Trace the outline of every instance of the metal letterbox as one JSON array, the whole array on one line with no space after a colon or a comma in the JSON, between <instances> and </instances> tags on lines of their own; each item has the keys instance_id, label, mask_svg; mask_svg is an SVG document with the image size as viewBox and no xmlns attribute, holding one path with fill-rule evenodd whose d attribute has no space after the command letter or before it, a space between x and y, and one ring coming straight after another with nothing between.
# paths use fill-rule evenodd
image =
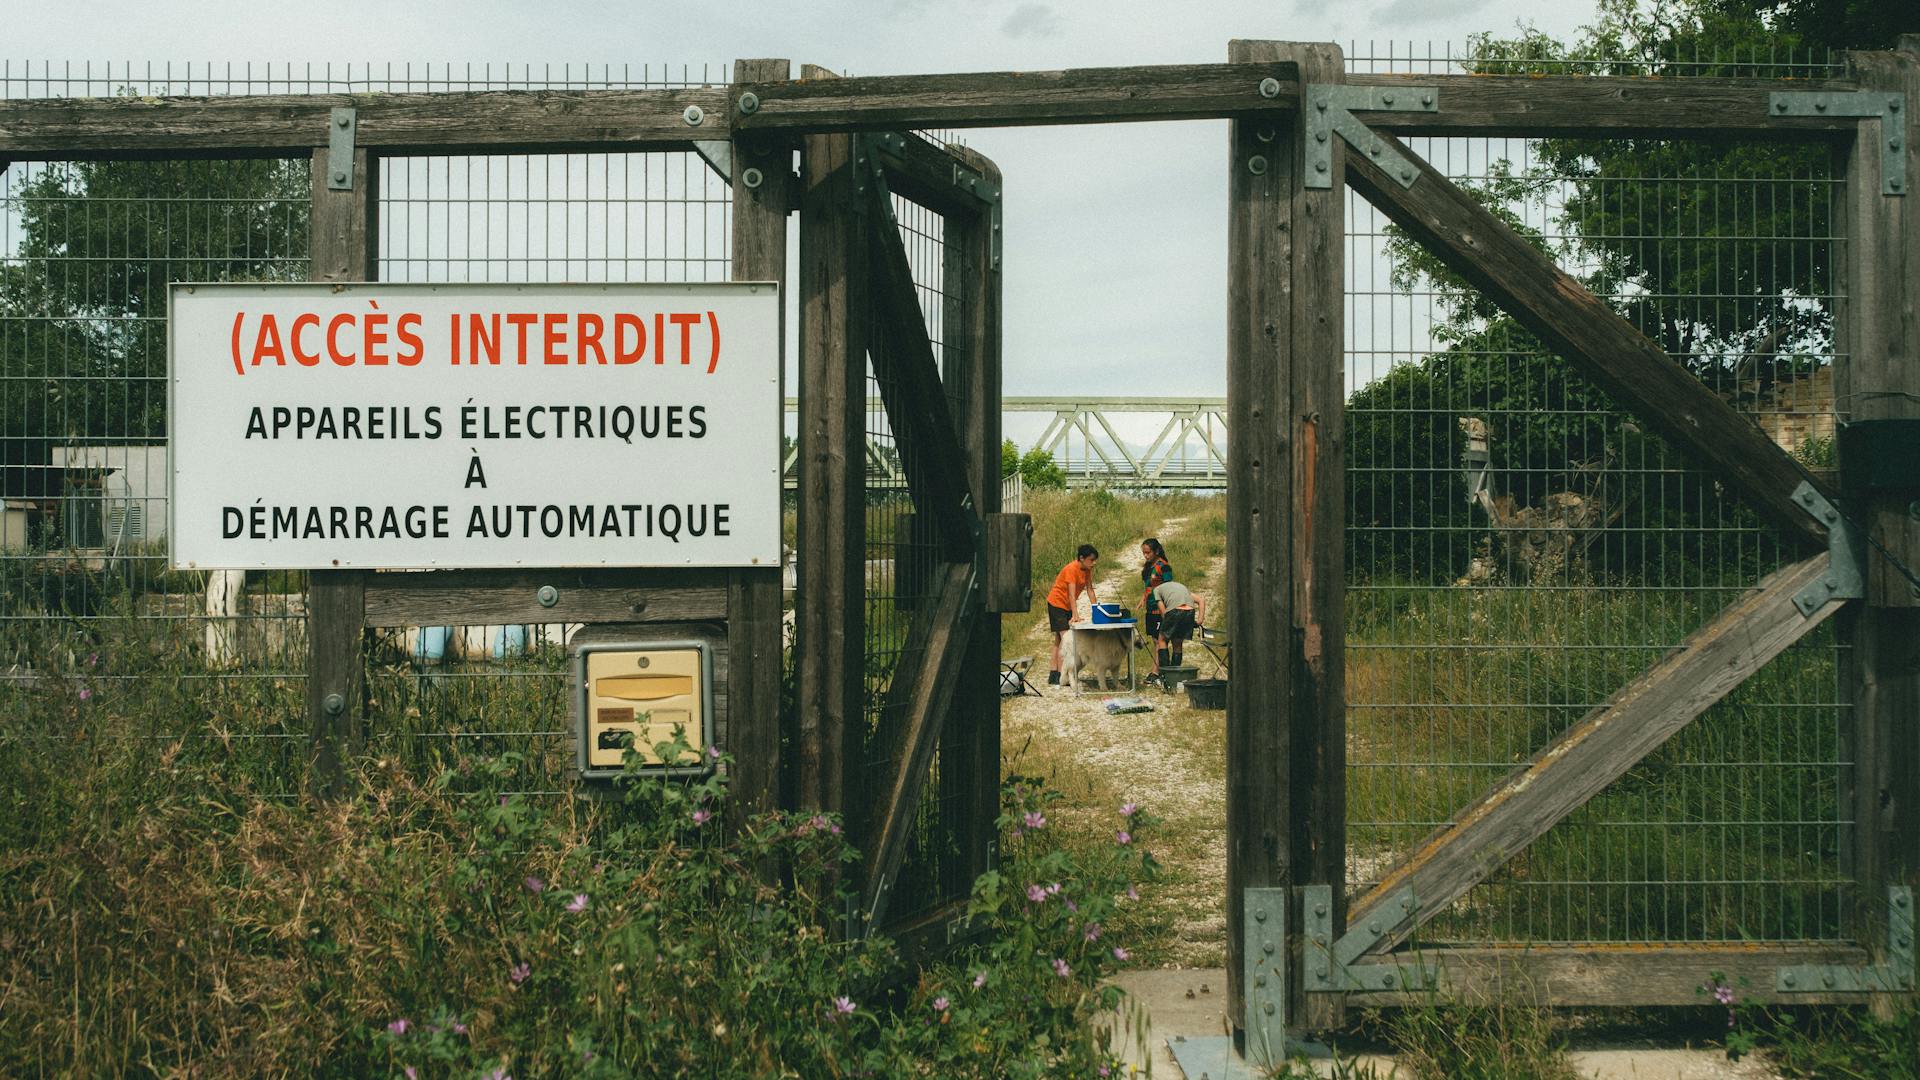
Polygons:
<instances>
[{"instance_id":1,"label":"metal letterbox","mask_svg":"<svg viewBox=\"0 0 1920 1080\"><path fill-rule=\"evenodd\" d=\"M638 752L647 772L694 773L708 768L707 748L712 745L713 683L711 654L704 641L669 641L589 643L576 646L573 667L577 762L582 777L607 778L622 773L625 750L629 744ZM675 727L681 727L693 752L677 762L663 761L654 746L671 738Z\"/></svg>"}]
</instances>

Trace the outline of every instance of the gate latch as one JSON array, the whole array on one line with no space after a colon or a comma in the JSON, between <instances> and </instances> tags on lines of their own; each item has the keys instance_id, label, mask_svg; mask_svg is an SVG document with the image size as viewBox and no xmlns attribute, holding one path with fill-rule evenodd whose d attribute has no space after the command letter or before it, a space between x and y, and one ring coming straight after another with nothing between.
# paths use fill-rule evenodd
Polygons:
<instances>
[{"instance_id":1,"label":"gate latch","mask_svg":"<svg viewBox=\"0 0 1920 1080\"><path fill-rule=\"evenodd\" d=\"M1809 617L1833 599L1858 599L1864 597L1864 548L1862 535L1810 482L1804 482L1794 491L1793 500L1828 530L1829 560L1827 572L1794 595L1793 603L1804 617Z\"/></svg>"}]
</instances>

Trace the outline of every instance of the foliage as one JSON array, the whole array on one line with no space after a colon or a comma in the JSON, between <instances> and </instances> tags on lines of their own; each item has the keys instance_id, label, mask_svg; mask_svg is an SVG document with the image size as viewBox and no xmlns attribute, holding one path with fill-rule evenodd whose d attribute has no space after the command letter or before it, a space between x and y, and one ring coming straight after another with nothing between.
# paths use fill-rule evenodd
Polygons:
<instances>
[{"instance_id":1,"label":"foliage","mask_svg":"<svg viewBox=\"0 0 1920 1080\"><path fill-rule=\"evenodd\" d=\"M14 388L0 397L0 440L162 438L166 431L165 361L167 289L173 281L297 280L306 278L309 171L304 162L269 160L229 161L94 161L67 163L36 170L16 191L20 240L16 259L0 270L0 368Z\"/></svg>"},{"instance_id":2,"label":"foliage","mask_svg":"<svg viewBox=\"0 0 1920 1080\"><path fill-rule=\"evenodd\" d=\"M0 1074L427 1076L704 1076L1083 1075L1114 1063L1091 1021L1116 999L1099 984L1121 957L1112 934L1088 931L1153 863L1134 843L1063 853L1023 817L1056 797L1032 785L1010 792L1007 821L1021 822L999 871L977 885L971 915L986 944L912 980L884 939L844 940L834 933L854 855L832 817L775 813L732 822L723 768L695 781L630 777L617 800L592 803L525 793L529 765L516 750L482 755L450 750L424 773L392 759L359 762L349 796L330 802L281 797L275 741L235 737L227 703L205 698L227 680L191 679L190 658L153 659L136 695L110 691L122 669L95 655L45 659L37 680L1 690L15 722L0 732L0 979ZM1045 904L1028 903L1017 883L1061 883ZM695 752L677 739L658 748L673 757Z\"/></svg>"},{"instance_id":3,"label":"foliage","mask_svg":"<svg viewBox=\"0 0 1920 1080\"><path fill-rule=\"evenodd\" d=\"M1066 486L1066 475L1051 453L1037 446L1021 454L1013 440L1003 440L1001 451L1001 477L1005 478L1019 473L1027 490L1063 490Z\"/></svg>"},{"instance_id":4,"label":"foliage","mask_svg":"<svg viewBox=\"0 0 1920 1080\"><path fill-rule=\"evenodd\" d=\"M1548 1011L1504 998L1485 1005L1441 1003L1431 998L1399 1010L1388 1020L1389 1036L1412 1080L1575 1080L1579 1075L1568 1058L1566 1040Z\"/></svg>"}]
</instances>

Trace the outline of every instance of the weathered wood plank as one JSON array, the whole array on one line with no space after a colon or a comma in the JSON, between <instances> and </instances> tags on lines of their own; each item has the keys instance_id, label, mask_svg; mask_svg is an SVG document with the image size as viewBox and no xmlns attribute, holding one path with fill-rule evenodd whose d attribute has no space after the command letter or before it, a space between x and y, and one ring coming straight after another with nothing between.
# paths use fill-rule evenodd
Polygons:
<instances>
[{"instance_id":1,"label":"weathered wood plank","mask_svg":"<svg viewBox=\"0 0 1920 1080\"><path fill-rule=\"evenodd\" d=\"M973 568L966 563L947 563L936 570L934 598L913 621L901 652L902 662L895 671L883 715L902 726L888 771L872 789L876 797L875 815L865 849L867 870L862 902L870 930L884 925L892 887L905 855L929 769L966 666L964 660L979 610Z\"/></svg>"},{"instance_id":2,"label":"weathered wood plank","mask_svg":"<svg viewBox=\"0 0 1920 1080\"><path fill-rule=\"evenodd\" d=\"M927 516L948 560L968 557L973 547L974 499L970 479L980 470L966 467L969 456L962 450L914 284L910 263L894 217L888 189L875 181L868 189L871 290L875 332L869 344L875 375L917 511Z\"/></svg>"},{"instance_id":3,"label":"weathered wood plank","mask_svg":"<svg viewBox=\"0 0 1920 1080\"><path fill-rule=\"evenodd\" d=\"M1793 606L1793 595L1825 574L1829 557L1823 553L1772 574L1758 588L1727 607L1674 651L1579 720L1538 754L1456 815L1454 823L1436 832L1383 876L1381 883L1354 903L1350 923L1386 928L1369 953L1385 952L1580 806L1587 802L1768 662L1841 608L1843 601L1831 600L1807 618ZM1411 912L1386 905L1387 898L1410 888L1417 904Z\"/></svg>"},{"instance_id":4,"label":"weathered wood plank","mask_svg":"<svg viewBox=\"0 0 1920 1080\"><path fill-rule=\"evenodd\" d=\"M1290 270L1293 266L1292 192L1299 181L1291 148L1297 137L1297 117L1285 116L1272 120L1236 120L1230 132L1227 347L1229 425L1226 558L1235 575L1234 594L1228 606L1228 628L1239 652L1275 661L1239 666L1228 684L1226 743L1228 1016L1244 1015L1244 899L1247 888L1292 885L1291 740L1290 716L1296 671L1281 659L1295 654L1290 514L1294 505L1292 455L1295 450L1288 357L1293 338ZM1286 44L1262 41L1234 41L1228 55L1236 63L1277 63L1285 59ZM1258 172L1250 164L1257 155L1266 161Z\"/></svg>"},{"instance_id":5,"label":"weathered wood plank","mask_svg":"<svg viewBox=\"0 0 1920 1080\"><path fill-rule=\"evenodd\" d=\"M1471 282L1613 399L1741 495L1773 526L1809 547L1824 547L1825 531L1790 498L1802 481L1822 485L1801 465L1678 362L1482 205L1389 135L1379 136L1414 163L1419 175L1410 188L1403 188L1365 154L1349 154L1348 180L1365 197L1448 266Z\"/></svg>"},{"instance_id":6,"label":"weathered wood plank","mask_svg":"<svg viewBox=\"0 0 1920 1080\"><path fill-rule=\"evenodd\" d=\"M1001 273L993 257L999 209L971 199L972 193L944 215L943 330L948 386L968 463L968 482L976 496L975 510L991 523L1001 510L1000 451L1002 435ZM961 726L944 740L940 765L944 782L963 794L967 810L954 879L968 883L994 867L998 841L1001 738L999 680L1000 645L997 618L985 617L969 638L967 657L949 724ZM947 148L951 160L979 176L997 194L1003 181L996 164L976 152L957 146ZM993 574L991 554L982 553L986 576ZM993 610L982 590L982 612Z\"/></svg>"},{"instance_id":7,"label":"weathered wood plank","mask_svg":"<svg viewBox=\"0 0 1920 1080\"><path fill-rule=\"evenodd\" d=\"M309 574L307 614L308 657L307 687L311 764L310 783L319 794L339 794L344 782L345 762L360 751L365 703L363 647L366 573L360 571L318 570ZM310 281L369 282L377 276L378 175L373 156L361 148L354 153L355 186L350 190L329 189L325 149L311 154Z\"/></svg>"},{"instance_id":8,"label":"weathered wood plank","mask_svg":"<svg viewBox=\"0 0 1920 1080\"><path fill-rule=\"evenodd\" d=\"M1859 89L1852 81L1695 78L1645 78L1588 76L1404 75L1355 75L1347 77L1348 84L1371 86L1432 86L1438 88L1438 112L1367 112L1361 118L1374 129L1406 136L1549 137L1697 137L1736 133L1747 138L1784 139L1849 138L1859 121L1839 116L1779 117L1770 115L1769 96L1779 90L1844 92Z\"/></svg>"},{"instance_id":9,"label":"weathered wood plank","mask_svg":"<svg viewBox=\"0 0 1920 1080\"><path fill-rule=\"evenodd\" d=\"M864 607L862 590L865 546L863 427L868 319L866 240L854 204L852 139L843 135L819 135L804 140L800 229L800 372L798 554L796 658L799 702L796 792L797 805L850 813L858 777L848 777L846 765L864 705ZM826 78L832 73L804 64L802 78Z\"/></svg>"},{"instance_id":10,"label":"weathered wood plank","mask_svg":"<svg viewBox=\"0 0 1920 1080\"><path fill-rule=\"evenodd\" d=\"M1193 119L1270 113L1297 108L1298 90L1293 69L1283 64L1182 65L867 77L738 86L734 94L754 93L759 103L752 114L735 114L734 126L744 131L842 132ZM1279 84L1273 97L1262 96L1259 84L1270 77Z\"/></svg>"},{"instance_id":11,"label":"weathered wood plank","mask_svg":"<svg viewBox=\"0 0 1920 1080\"><path fill-rule=\"evenodd\" d=\"M271 95L153 98L57 98L0 100L0 155L17 160L152 156L302 155L328 145L330 111L337 106L357 109L356 145L386 154L429 153L684 150L692 139L728 139L732 112L725 88L603 91L483 91L454 93ZM698 126L687 123L687 108L701 109Z\"/></svg>"},{"instance_id":12,"label":"weathered wood plank","mask_svg":"<svg viewBox=\"0 0 1920 1080\"><path fill-rule=\"evenodd\" d=\"M955 227L955 217L970 217L983 211L988 200L982 186L990 186L996 193L999 186L996 169L994 180L976 179L971 189L956 180L956 166L964 161L964 147L938 147L911 132L878 149L878 155L886 173L886 181L893 192L938 212L949 219L948 228ZM955 251L950 239L945 251ZM968 172L978 174L980 170L968 167Z\"/></svg>"},{"instance_id":13,"label":"weathered wood plank","mask_svg":"<svg viewBox=\"0 0 1920 1080\"><path fill-rule=\"evenodd\" d=\"M533 570L436 571L381 573L368 577L363 619L367 627L553 623L644 623L680 620L720 620L726 618L729 571L704 569L557 569ZM546 585L558 590L555 604L541 605L538 593Z\"/></svg>"},{"instance_id":14,"label":"weathered wood plank","mask_svg":"<svg viewBox=\"0 0 1920 1080\"><path fill-rule=\"evenodd\" d=\"M1345 484L1344 266L1344 147L1335 143L1331 186L1317 190L1297 181L1291 190L1291 343L1282 356L1291 399L1285 421L1294 427L1291 580L1294 596L1290 662L1295 672L1291 703L1290 808L1293 883L1334 885L1334 926L1344 925L1346 744L1345 665ZM1337 45L1292 46L1304 83L1338 83L1344 79L1344 57ZM1323 1030L1340 1026L1339 997L1306 993L1301 983L1289 1014L1302 1029ZM1306 135L1296 126L1291 145L1274 144L1274 152L1292 154L1291 176L1306 177Z\"/></svg>"},{"instance_id":15,"label":"weathered wood plank","mask_svg":"<svg viewBox=\"0 0 1920 1080\"><path fill-rule=\"evenodd\" d=\"M727 616L728 650L736 660L731 669L728 749L734 755L730 806L736 819L787 805L783 789L781 683L783 673L781 580L778 568L744 568L732 573ZM737 139L734 144L735 175L732 179L732 275L735 280L781 282L781 339L784 343L789 208L792 203L790 149ZM787 78L791 63L784 59L737 60L734 70L735 83ZM742 176L748 166L759 168L763 177L758 187L747 187ZM765 432L773 447L778 447L780 431Z\"/></svg>"},{"instance_id":16,"label":"weathered wood plank","mask_svg":"<svg viewBox=\"0 0 1920 1080\"><path fill-rule=\"evenodd\" d=\"M1394 955L1393 959L1439 965L1441 976L1440 996L1471 1003L1524 1002L1542 1006L1677 1006L1711 1004L1711 998L1698 990L1718 971L1735 987L1742 1001L1805 1004L1848 1004L1866 1001L1867 995L1824 992L1780 995L1774 991L1775 973L1779 967L1807 964L1858 966L1868 963L1865 950L1845 945L1783 945L1735 943L1671 946L1637 945L1569 947L1438 948ZM1348 992L1348 1003L1362 1007L1427 1006L1432 999L1425 991Z\"/></svg>"},{"instance_id":17,"label":"weathered wood plank","mask_svg":"<svg viewBox=\"0 0 1920 1080\"><path fill-rule=\"evenodd\" d=\"M1032 517L1023 513L997 513L988 515L985 521L986 570L984 591L987 610L998 613L1032 611L1031 556Z\"/></svg>"}]
</instances>

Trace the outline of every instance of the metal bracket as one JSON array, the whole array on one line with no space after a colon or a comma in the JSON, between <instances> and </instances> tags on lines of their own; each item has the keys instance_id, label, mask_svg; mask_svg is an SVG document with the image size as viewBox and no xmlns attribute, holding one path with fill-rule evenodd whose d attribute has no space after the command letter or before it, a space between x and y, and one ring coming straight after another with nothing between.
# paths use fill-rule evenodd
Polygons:
<instances>
[{"instance_id":1,"label":"metal bracket","mask_svg":"<svg viewBox=\"0 0 1920 1080\"><path fill-rule=\"evenodd\" d=\"M1803 482L1794 492L1793 499L1828 530L1829 564L1825 574L1795 594L1792 602L1804 617L1809 617L1833 599L1858 599L1864 597L1864 547L1861 536L1840 512L1808 482Z\"/></svg>"},{"instance_id":2,"label":"metal bracket","mask_svg":"<svg viewBox=\"0 0 1920 1080\"><path fill-rule=\"evenodd\" d=\"M1243 891L1243 979L1245 1054L1247 1060L1275 1067L1283 1063L1287 1055L1286 888L1248 888Z\"/></svg>"},{"instance_id":3,"label":"metal bracket","mask_svg":"<svg viewBox=\"0 0 1920 1080\"><path fill-rule=\"evenodd\" d=\"M1853 92L1772 92L1769 101L1769 115L1777 117L1808 116L1876 118L1880 121L1879 143L1881 152L1882 195L1901 196L1906 194L1907 181L1904 113L1905 105L1904 95L1872 91Z\"/></svg>"},{"instance_id":4,"label":"metal bracket","mask_svg":"<svg viewBox=\"0 0 1920 1080\"><path fill-rule=\"evenodd\" d=\"M352 107L336 107L331 110L329 124L329 145L327 163L327 186L329 190L349 191L354 189L354 162L357 128L357 110Z\"/></svg>"},{"instance_id":5,"label":"metal bracket","mask_svg":"<svg viewBox=\"0 0 1920 1080\"><path fill-rule=\"evenodd\" d=\"M1397 152L1352 113L1358 111L1438 112L1438 89L1433 86L1378 87L1337 84L1308 84L1306 88L1305 127L1307 139L1304 187L1322 189L1332 187L1332 133L1337 133L1357 152L1369 156L1403 187L1411 187L1419 173L1413 163Z\"/></svg>"},{"instance_id":6,"label":"metal bracket","mask_svg":"<svg viewBox=\"0 0 1920 1080\"><path fill-rule=\"evenodd\" d=\"M1863 967L1848 967L1836 965L1799 965L1779 968L1776 972L1775 991L1782 993L1868 992L1897 992L1915 990L1915 917L1912 890L1906 886L1889 886L1888 897L1886 960L1885 964Z\"/></svg>"},{"instance_id":7,"label":"metal bracket","mask_svg":"<svg viewBox=\"0 0 1920 1080\"><path fill-rule=\"evenodd\" d=\"M1362 964L1356 961L1391 928L1385 918L1373 919L1363 926L1354 927L1336 941L1333 936L1333 906L1331 885L1301 887L1305 942L1305 989L1309 992L1331 992L1413 990L1429 990L1438 986L1438 970L1430 965L1389 962ZM1418 907L1411 889L1404 889L1389 897L1382 908L1410 913Z\"/></svg>"},{"instance_id":8,"label":"metal bracket","mask_svg":"<svg viewBox=\"0 0 1920 1080\"><path fill-rule=\"evenodd\" d=\"M692 144L695 151L721 180L731 183L734 171L733 144L730 140L695 140Z\"/></svg>"}]
</instances>

